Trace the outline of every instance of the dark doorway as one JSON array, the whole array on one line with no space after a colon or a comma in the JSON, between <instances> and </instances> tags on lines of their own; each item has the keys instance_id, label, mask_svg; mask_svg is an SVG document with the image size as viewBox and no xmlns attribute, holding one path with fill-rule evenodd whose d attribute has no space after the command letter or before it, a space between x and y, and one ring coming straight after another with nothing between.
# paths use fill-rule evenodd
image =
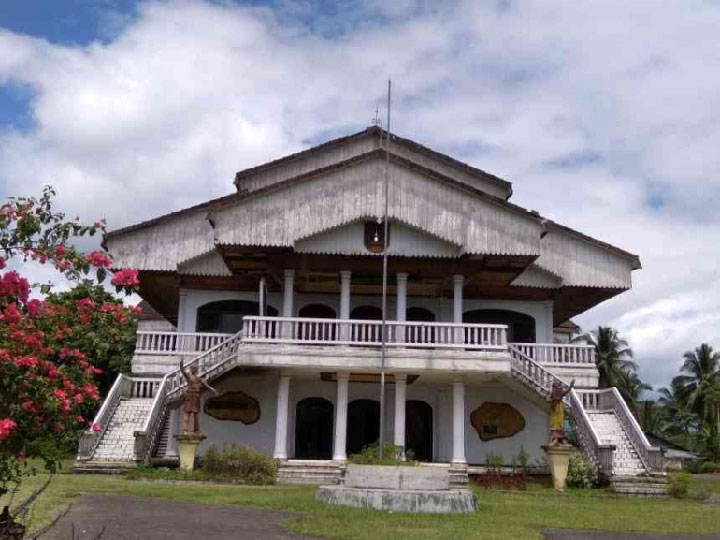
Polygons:
<instances>
[{"instance_id":1,"label":"dark doorway","mask_svg":"<svg viewBox=\"0 0 720 540\"><path fill-rule=\"evenodd\" d=\"M412 400L406 401L406 449L412 451L414 460L431 462L433 459L433 413L432 408L426 401Z\"/></svg>"},{"instance_id":2,"label":"dark doorway","mask_svg":"<svg viewBox=\"0 0 720 540\"><path fill-rule=\"evenodd\" d=\"M334 341L336 337L336 326L320 322L314 323L308 322L300 325L300 335L296 337L306 340ZM334 309L329 306L322 304L309 304L298 310L298 317L313 319L336 319L336 313Z\"/></svg>"},{"instance_id":3,"label":"dark doorway","mask_svg":"<svg viewBox=\"0 0 720 540\"><path fill-rule=\"evenodd\" d=\"M378 442L379 436L380 402L366 399L359 399L349 402L348 407L347 448L347 454L355 454L361 452L364 447Z\"/></svg>"},{"instance_id":4,"label":"dark doorway","mask_svg":"<svg viewBox=\"0 0 720 540\"><path fill-rule=\"evenodd\" d=\"M535 319L529 315L509 310L493 309L480 309L465 312L463 315L463 322L481 324L501 324L508 325L508 332L507 341L518 343L535 343Z\"/></svg>"},{"instance_id":5,"label":"dark doorway","mask_svg":"<svg viewBox=\"0 0 720 540\"><path fill-rule=\"evenodd\" d=\"M351 340L358 342L374 342L376 343L381 341L381 329L380 325L351 325ZM358 306L350 312L350 319L361 320L382 320L382 310L374 306Z\"/></svg>"},{"instance_id":6,"label":"dark doorway","mask_svg":"<svg viewBox=\"0 0 720 540\"><path fill-rule=\"evenodd\" d=\"M237 300L224 300L205 304L197 309L197 313L196 332L238 333L242 328L243 317L247 315L259 315L259 304L253 301ZM266 306L266 316L277 316L278 311L271 306Z\"/></svg>"},{"instance_id":7,"label":"dark doorway","mask_svg":"<svg viewBox=\"0 0 720 540\"><path fill-rule=\"evenodd\" d=\"M298 312L298 316L304 318L311 318L332 319L336 319L336 312L332 307L322 304L309 304L302 307Z\"/></svg>"},{"instance_id":8,"label":"dark doorway","mask_svg":"<svg viewBox=\"0 0 720 540\"><path fill-rule=\"evenodd\" d=\"M332 447L334 412L334 407L331 402L323 398L312 397L304 399L297 403L295 423L295 459L332 459Z\"/></svg>"},{"instance_id":9,"label":"dark doorway","mask_svg":"<svg viewBox=\"0 0 720 540\"><path fill-rule=\"evenodd\" d=\"M433 327L418 325L409 325L406 330L406 343L435 343L435 328ZM426 308L418 307L411 307L406 310L406 320L417 322L434 322L436 319L434 313Z\"/></svg>"}]
</instances>

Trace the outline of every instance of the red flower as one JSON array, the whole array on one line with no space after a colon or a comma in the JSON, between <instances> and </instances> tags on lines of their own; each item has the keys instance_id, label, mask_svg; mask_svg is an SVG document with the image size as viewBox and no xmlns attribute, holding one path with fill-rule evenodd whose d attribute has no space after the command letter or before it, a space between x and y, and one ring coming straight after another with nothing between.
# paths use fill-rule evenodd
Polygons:
<instances>
[{"instance_id":1,"label":"red flower","mask_svg":"<svg viewBox=\"0 0 720 540\"><path fill-rule=\"evenodd\" d=\"M134 269L124 269L115 273L112 279L111 284L118 286L135 286L139 285L138 271Z\"/></svg>"},{"instance_id":2,"label":"red flower","mask_svg":"<svg viewBox=\"0 0 720 540\"><path fill-rule=\"evenodd\" d=\"M53 395L58 398L61 399L66 399L66 393L64 390L60 389L56 389L53 391Z\"/></svg>"},{"instance_id":3,"label":"red flower","mask_svg":"<svg viewBox=\"0 0 720 540\"><path fill-rule=\"evenodd\" d=\"M112 260L107 254L100 251L94 251L85 255L85 259L94 266L104 268L112 266Z\"/></svg>"},{"instance_id":4,"label":"red flower","mask_svg":"<svg viewBox=\"0 0 720 540\"><path fill-rule=\"evenodd\" d=\"M31 316L36 317L40 315L42 304L41 300L35 299L30 299L26 305L27 309Z\"/></svg>"},{"instance_id":5,"label":"red flower","mask_svg":"<svg viewBox=\"0 0 720 540\"><path fill-rule=\"evenodd\" d=\"M3 314L4 318L8 325L15 325L19 323L22 319L22 315L18 309L16 303L12 301L6 308Z\"/></svg>"},{"instance_id":6,"label":"red flower","mask_svg":"<svg viewBox=\"0 0 720 540\"><path fill-rule=\"evenodd\" d=\"M101 431L102 428L100 424L94 423L92 425L92 429L94 432L98 432Z\"/></svg>"},{"instance_id":7,"label":"red flower","mask_svg":"<svg viewBox=\"0 0 720 540\"><path fill-rule=\"evenodd\" d=\"M95 305L94 301L90 298L83 298L76 301L76 306L78 309L85 310L85 309L89 310L94 309Z\"/></svg>"},{"instance_id":8,"label":"red flower","mask_svg":"<svg viewBox=\"0 0 720 540\"><path fill-rule=\"evenodd\" d=\"M17 430L17 423L13 419L9 418L2 418L0 421L0 442L1 442L15 431Z\"/></svg>"},{"instance_id":9,"label":"red flower","mask_svg":"<svg viewBox=\"0 0 720 540\"><path fill-rule=\"evenodd\" d=\"M57 423L54 425L52 430L54 434L57 434L63 431L64 431L64 426L58 423Z\"/></svg>"},{"instance_id":10,"label":"red flower","mask_svg":"<svg viewBox=\"0 0 720 540\"><path fill-rule=\"evenodd\" d=\"M1 269L5 268L6 262L4 258L0 257L0 269Z\"/></svg>"},{"instance_id":11,"label":"red flower","mask_svg":"<svg viewBox=\"0 0 720 540\"><path fill-rule=\"evenodd\" d=\"M76 418L77 422L81 424L85 423L87 421L83 416L79 415Z\"/></svg>"}]
</instances>

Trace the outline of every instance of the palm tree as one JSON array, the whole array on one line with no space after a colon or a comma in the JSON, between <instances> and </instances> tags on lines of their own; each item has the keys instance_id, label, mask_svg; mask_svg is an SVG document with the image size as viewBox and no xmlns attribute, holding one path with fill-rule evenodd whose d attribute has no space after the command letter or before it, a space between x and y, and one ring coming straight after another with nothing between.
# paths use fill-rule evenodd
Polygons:
<instances>
[{"instance_id":1,"label":"palm tree","mask_svg":"<svg viewBox=\"0 0 720 540\"><path fill-rule=\"evenodd\" d=\"M645 400L642 405L642 413L641 417L642 423L642 428L644 432L658 435L662 432L663 422L662 412L655 401L649 400Z\"/></svg>"},{"instance_id":2,"label":"palm tree","mask_svg":"<svg viewBox=\"0 0 720 540\"><path fill-rule=\"evenodd\" d=\"M638 418L638 404L644 391L652 391L653 389L650 385L643 383L635 371L628 369L619 371L619 378L617 386L618 390L623 397L630 408L634 413Z\"/></svg>"},{"instance_id":3,"label":"palm tree","mask_svg":"<svg viewBox=\"0 0 720 540\"><path fill-rule=\"evenodd\" d=\"M615 328L599 326L597 329L573 339L573 342L584 342L595 348L597 366L600 374L599 387L606 388L616 386L620 390L622 383L627 381L627 373L636 371L637 365L631 360L633 353L626 340L621 338Z\"/></svg>"},{"instance_id":4,"label":"palm tree","mask_svg":"<svg viewBox=\"0 0 720 540\"><path fill-rule=\"evenodd\" d=\"M664 408L664 416L666 420L663 426L662 430L665 434L673 436L680 435L688 435L693 427L694 429L697 425L698 417L688 407L681 397L682 391L682 386L679 381L673 380L670 388L660 388L658 392L660 396L658 402Z\"/></svg>"},{"instance_id":5,"label":"palm tree","mask_svg":"<svg viewBox=\"0 0 720 540\"><path fill-rule=\"evenodd\" d=\"M701 429L708 423L716 422L716 427L720 427L720 414L717 396L717 386L720 380L720 353L713 351L712 347L704 343L693 351L689 351L684 354L684 363L681 369L681 375L676 376L673 380L673 387L677 387L677 395L692 411L698 415Z\"/></svg>"}]
</instances>

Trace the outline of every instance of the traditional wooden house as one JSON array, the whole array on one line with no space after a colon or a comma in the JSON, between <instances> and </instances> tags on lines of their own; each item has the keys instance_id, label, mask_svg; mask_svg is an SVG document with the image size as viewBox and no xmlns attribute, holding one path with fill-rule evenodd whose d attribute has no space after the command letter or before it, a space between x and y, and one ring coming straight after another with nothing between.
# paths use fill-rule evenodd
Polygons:
<instances>
[{"instance_id":1,"label":"traditional wooden house","mask_svg":"<svg viewBox=\"0 0 720 540\"><path fill-rule=\"evenodd\" d=\"M593 349L580 345L554 343L554 331L573 317L630 288L632 271L641 268L638 257L510 203L511 183L409 140L393 136L387 149L384 131L371 128L236 174L233 194L106 234L105 243L118 267L139 269L141 296L177 329L139 331L130 375L120 375L95 421L103 428L82 438L79 457L89 468L177 458L174 436L180 430L180 405L185 383L178 371L179 359L195 364L221 393L218 397L204 396L201 426L209 444L244 443L281 460L280 475L289 481L334 479L348 456L379 440L380 410L382 252L384 239L384 178L388 177L388 313L385 364L387 376L386 440L410 450L420 461L446 464L460 479L492 453L509 463L523 450L535 460L542 460L541 445L548 443L548 390L556 378L577 384L566 400L578 443L606 475L634 475L660 468L660 451L650 445L616 389L600 390Z\"/></svg>"}]
</instances>

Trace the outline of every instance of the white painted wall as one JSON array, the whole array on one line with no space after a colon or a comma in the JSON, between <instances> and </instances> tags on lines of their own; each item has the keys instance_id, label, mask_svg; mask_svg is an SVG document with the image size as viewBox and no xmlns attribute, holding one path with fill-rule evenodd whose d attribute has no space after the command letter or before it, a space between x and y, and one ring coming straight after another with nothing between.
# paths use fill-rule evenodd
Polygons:
<instances>
[{"instance_id":1,"label":"white painted wall","mask_svg":"<svg viewBox=\"0 0 720 540\"><path fill-rule=\"evenodd\" d=\"M517 456L522 446L532 460L539 460L542 456L541 445L548 442L548 414L530 401L506 386L479 387L468 385L466 389L466 458L470 464L484 464L487 454L502 455L506 463L510 464L513 456ZM201 446L200 453L204 452L210 444L246 444L271 456L274 448L277 389L279 374L276 370L254 375L237 374L226 378L214 386L220 391L241 390L259 401L261 409L261 417L255 424L248 426L238 421L222 421L201 413L201 429L208 437ZM407 400L424 400L433 408L433 445L435 461L450 461L452 454L452 392L450 384L423 384L422 377L407 387ZM482 442L470 422L470 414L485 401L509 403L525 417L526 427L513 437ZM289 420L288 429L288 456L294 456L295 428L295 415L297 402L309 397L323 397L336 406L337 384L331 381L320 381L319 374L313 380L295 378L291 380ZM349 383L349 401L361 399L379 400L379 385L366 383ZM386 396L385 437L388 442L392 442L394 418L394 385L388 383ZM177 414L176 433L181 429L182 414ZM203 397L203 403L211 394L206 393Z\"/></svg>"},{"instance_id":2,"label":"white painted wall","mask_svg":"<svg viewBox=\"0 0 720 540\"><path fill-rule=\"evenodd\" d=\"M532 316L536 322L536 341L540 343L553 343L553 324L552 311L553 305L551 301L488 300L478 299L465 299L463 303L463 311L478 309L505 309L519 312ZM195 332L198 308L207 303L222 300L240 300L257 301L259 295L254 291L228 291L190 289L181 291L181 299L178 317L178 331ZM408 296L407 307L423 307L432 311L435 315L438 322L453 321L453 298L431 298ZM340 308L340 296L333 294L304 294L296 293L294 297L294 315L298 315L301 308L309 304L320 303L330 306L339 314ZM381 307L381 297L376 295L351 295L351 310L359 306L366 305ZM282 292L270 292L266 303L281 312L282 310ZM395 319L396 305L394 297L388 297L388 313L390 319Z\"/></svg>"}]
</instances>

